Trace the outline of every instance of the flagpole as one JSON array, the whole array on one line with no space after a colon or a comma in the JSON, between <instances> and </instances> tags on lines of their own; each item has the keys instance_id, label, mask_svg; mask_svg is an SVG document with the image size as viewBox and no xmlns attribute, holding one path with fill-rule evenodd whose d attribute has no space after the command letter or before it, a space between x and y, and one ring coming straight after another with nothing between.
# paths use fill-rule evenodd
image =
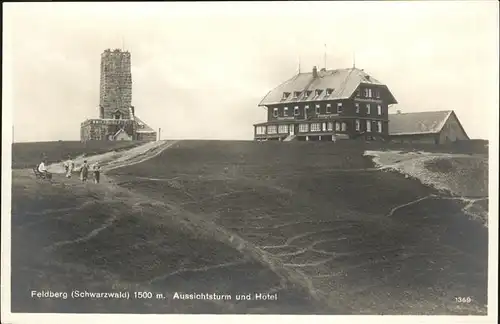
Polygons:
<instances>
[{"instance_id":1,"label":"flagpole","mask_svg":"<svg viewBox=\"0 0 500 324\"><path fill-rule=\"evenodd\" d=\"M326 71L326 56L327 54L326 55L327 48L325 43L324 45L325 50L324 53L324 68Z\"/></svg>"}]
</instances>

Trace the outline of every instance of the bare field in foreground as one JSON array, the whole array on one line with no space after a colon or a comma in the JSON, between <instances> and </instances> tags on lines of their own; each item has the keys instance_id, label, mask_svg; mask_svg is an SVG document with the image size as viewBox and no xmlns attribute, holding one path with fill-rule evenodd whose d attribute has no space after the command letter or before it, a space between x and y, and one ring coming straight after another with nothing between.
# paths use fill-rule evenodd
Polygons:
<instances>
[{"instance_id":1,"label":"bare field in foreground","mask_svg":"<svg viewBox=\"0 0 500 324\"><path fill-rule=\"evenodd\" d=\"M269 143L206 141L185 141L173 145L154 158L138 164L113 170L101 184L84 184L56 176L53 184L37 181L25 170L13 171L12 248L13 290L12 311L49 312L237 313L368 314L486 314L488 231L482 224L467 217L466 211L485 208L486 196L467 201L445 194L395 172L384 172L375 168L369 157L363 156L364 145L348 146L325 143ZM170 297L163 300L146 301L36 300L29 297L28 289L68 290L85 288L94 291L129 289L161 292ZM278 301L181 301L170 298L175 291L241 294L260 292L278 293ZM471 303L457 303L455 297L470 297Z\"/></svg>"}]
</instances>

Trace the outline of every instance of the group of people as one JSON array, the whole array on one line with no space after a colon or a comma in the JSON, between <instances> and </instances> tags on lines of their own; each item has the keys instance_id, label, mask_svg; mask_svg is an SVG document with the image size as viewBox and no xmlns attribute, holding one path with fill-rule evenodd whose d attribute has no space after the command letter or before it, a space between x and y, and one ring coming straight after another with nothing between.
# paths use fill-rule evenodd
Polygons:
<instances>
[{"instance_id":1,"label":"group of people","mask_svg":"<svg viewBox=\"0 0 500 324\"><path fill-rule=\"evenodd\" d=\"M100 166L97 162L90 166L89 165L86 160L85 160L83 164L80 169L80 180L85 183L88 179L89 172L92 172L94 177L94 183L99 183L100 179ZM67 174L70 172L68 168ZM72 175L68 176L71 177L71 176Z\"/></svg>"},{"instance_id":2,"label":"group of people","mask_svg":"<svg viewBox=\"0 0 500 324\"><path fill-rule=\"evenodd\" d=\"M91 167L85 159L82 166L79 169L80 179L83 183L87 181L89 176L89 172L92 172L94 177L94 183L99 183L100 179L100 174L101 168L98 162L96 162ZM75 170L75 164L73 160L69 157L67 161L63 162L65 170L65 174L66 178L71 178L72 174ZM51 174L47 171L47 162L45 157L44 157L38 167L38 171L42 174L47 178L51 178Z\"/></svg>"}]
</instances>

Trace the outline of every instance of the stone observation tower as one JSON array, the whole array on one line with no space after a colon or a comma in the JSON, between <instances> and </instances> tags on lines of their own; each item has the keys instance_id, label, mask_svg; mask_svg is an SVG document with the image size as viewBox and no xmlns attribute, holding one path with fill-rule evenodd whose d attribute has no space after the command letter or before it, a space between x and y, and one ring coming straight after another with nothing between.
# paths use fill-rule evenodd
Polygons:
<instances>
[{"instance_id":1,"label":"stone observation tower","mask_svg":"<svg viewBox=\"0 0 500 324\"><path fill-rule=\"evenodd\" d=\"M131 104L132 98L131 54L127 51L122 51L118 49L113 50L107 49L101 54L100 81L99 119L86 119L81 125L81 141L96 140L141 140L152 141L156 140L156 132L150 127L140 120L135 114L135 109Z\"/></svg>"}]
</instances>

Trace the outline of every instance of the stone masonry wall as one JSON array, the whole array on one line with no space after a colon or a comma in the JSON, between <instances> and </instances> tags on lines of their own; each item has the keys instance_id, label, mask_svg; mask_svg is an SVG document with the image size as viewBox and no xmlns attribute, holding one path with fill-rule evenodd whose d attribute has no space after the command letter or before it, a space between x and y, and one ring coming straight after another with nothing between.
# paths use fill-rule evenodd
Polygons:
<instances>
[{"instance_id":1,"label":"stone masonry wall","mask_svg":"<svg viewBox=\"0 0 500 324\"><path fill-rule=\"evenodd\" d=\"M100 96L101 118L114 118L114 112L118 109L121 114L121 119L127 119L131 118L130 111L132 96L131 56L129 52L123 52L117 49L112 51L108 49L101 54L101 63Z\"/></svg>"}]
</instances>

